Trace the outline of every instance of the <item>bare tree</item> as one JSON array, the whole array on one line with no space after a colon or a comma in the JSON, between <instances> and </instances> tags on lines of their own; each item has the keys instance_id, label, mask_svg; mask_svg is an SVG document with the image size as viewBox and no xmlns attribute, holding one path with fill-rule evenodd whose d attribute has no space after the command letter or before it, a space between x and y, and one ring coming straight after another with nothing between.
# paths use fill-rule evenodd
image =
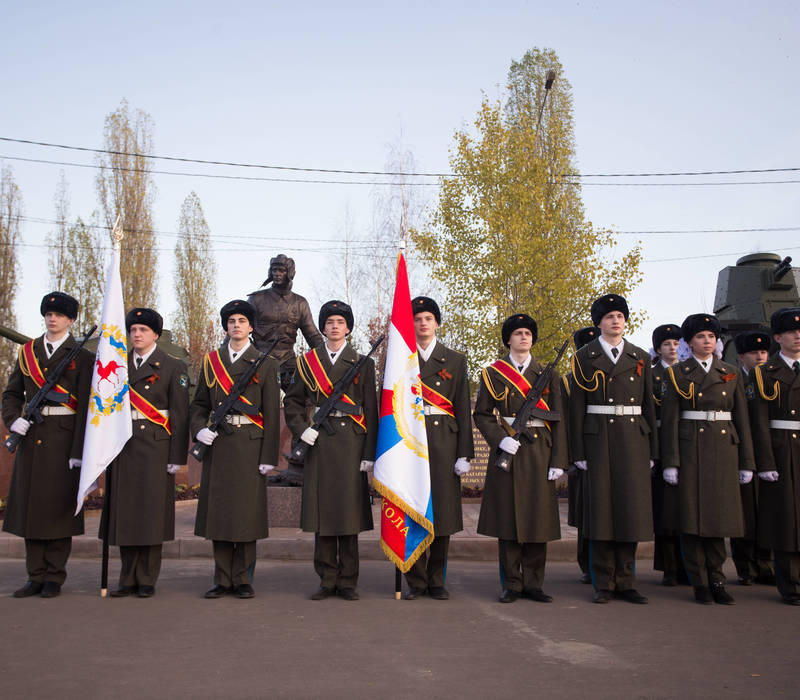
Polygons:
<instances>
[{"instance_id":1,"label":"bare tree","mask_svg":"<svg viewBox=\"0 0 800 700\"><path fill-rule=\"evenodd\" d=\"M20 223L23 202L21 193L15 181L10 167L3 167L0 171L0 252L0 324L11 327L16 327L17 320L14 311L14 304L18 290L19 276L18 246L21 240ZM4 338L0 341L0 385L4 386L14 365L18 346L11 341Z\"/></svg>"},{"instance_id":2,"label":"bare tree","mask_svg":"<svg viewBox=\"0 0 800 700\"><path fill-rule=\"evenodd\" d=\"M152 153L153 129L151 116L140 109L130 110L127 101L123 99L119 108L105 118L104 145L107 152L98 157L99 170L96 181L99 199L106 225L110 232L119 213L124 233L120 262L124 300L127 307L143 306L155 307L157 302L157 263L156 236L152 229L152 207L155 188L152 179L150 159L146 157Z\"/></svg>"},{"instance_id":3,"label":"bare tree","mask_svg":"<svg viewBox=\"0 0 800 700\"><path fill-rule=\"evenodd\" d=\"M198 196L193 190L185 199L182 205L179 220L179 238L175 248L175 292L179 305L174 317L173 336L176 343L187 348L193 373L199 372L204 354L216 346L219 339L219 330L216 318L216 266L210 238L210 231Z\"/></svg>"},{"instance_id":4,"label":"bare tree","mask_svg":"<svg viewBox=\"0 0 800 700\"><path fill-rule=\"evenodd\" d=\"M104 250L104 238L100 232L104 228L97 224L97 213L93 213L94 225L87 225L80 217L73 223L69 223L69 196L67 183L62 170L54 199L55 205L56 229L48 235L49 255L49 288L67 293L75 297L81 303L75 325L76 331L80 333L99 320L102 301L105 259Z\"/></svg>"}]
</instances>

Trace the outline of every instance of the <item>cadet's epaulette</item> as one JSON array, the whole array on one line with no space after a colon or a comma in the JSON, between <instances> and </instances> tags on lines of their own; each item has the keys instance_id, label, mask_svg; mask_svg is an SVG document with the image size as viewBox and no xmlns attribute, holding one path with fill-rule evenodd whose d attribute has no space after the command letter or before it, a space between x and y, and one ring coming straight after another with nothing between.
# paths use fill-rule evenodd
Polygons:
<instances>
[{"instance_id":1,"label":"cadet's epaulette","mask_svg":"<svg viewBox=\"0 0 800 700\"><path fill-rule=\"evenodd\" d=\"M569 375L565 375L561 377L562 381L566 394L569 398L570 392Z\"/></svg>"},{"instance_id":2,"label":"cadet's epaulette","mask_svg":"<svg viewBox=\"0 0 800 700\"><path fill-rule=\"evenodd\" d=\"M778 380L775 380L772 394L767 394L766 392L764 380L762 372L762 366L756 366L754 369L755 383L762 398L767 401L772 401L778 399L780 392L780 384ZM773 369L774 365L768 368Z\"/></svg>"},{"instance_id":3,"label":"cadet's epaulette","mask_svg":"<svg viewBox=\"0 0 800 700\"><path fill-rule=\"evenodd\" d=\"M496 390L490 376L491 365L487 365L481 371L485 386L489 392L496 401L502 401L507 395L510 389L504 384L502 384L503 388L502 393Z\"/></svg>"},{"instance_id":4,"label":"cadet's epaulette","mask_svg":"<svg viewBox=\"0 0 800 700\"><path fill-rule=\"evenodd\" d=\"M577 357L579 353L574 353L571 359L571 368L574 382L585 392L591 393L599 389L601 381L605 392L605 375L602 370L596 369L590 378L586 377L580 362ZM595 357L599 354L596 350L590 350L587 353L591 359Z\"/></svg>"},{"instance_id":5,"label":"cadet's epaulette","mask_svg":"<svg viewBox=\"0 0 800 700\"><path fill-rule=\"evenodd\" d=\"M686 392L682 391L678 385L676 377L672 367L668 367L667 371L673 385L677 393L686 400L693 401L695 386L694 382L690 381L688 390ZM681 368L685 374L691 371L691 367L686 365L685 363L681 363Z\"/></svg>"}]
</instances>

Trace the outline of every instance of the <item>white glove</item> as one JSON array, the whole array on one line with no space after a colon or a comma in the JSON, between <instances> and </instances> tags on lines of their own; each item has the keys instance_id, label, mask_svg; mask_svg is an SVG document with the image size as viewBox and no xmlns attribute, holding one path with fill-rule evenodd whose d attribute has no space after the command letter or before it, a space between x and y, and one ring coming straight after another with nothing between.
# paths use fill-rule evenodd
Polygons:
<instances>
[{"instance_id":1,"label":"white glove","mask_svg":"<svg viewBox=\"0 0 800 700\"><path fill-rule=\"evenodd\" d=\"M471 469L471 465L468 459L462 457L457 459L454 466L454 473L459 476L469 473Z\"/></svg>"},{"instance_id":2,"label":"white glove","mask_svg":"<svg viewBox=\"0 0 800 700\"><path fill-rule=\"evenodd\" d=\"M753 477L753 471L749 470L739 470L738 475L739 483L743 485L751 482Z\"/></svg>"},{"instance_id":3,"label":"white glove","mask_svg":"<svg viewBox=\"0 0 800 700\"><path fill-rule=\"evenodd\" d=\"M762 480L770 482L777 482L779 478L779 473L776 471L762 471L757 474Z\"/></svg>"},{"instance_id":4,"label":"white glove","mask_svg":"<svg viewBox=\"0 0 800 700\"><path fill-rule=\"evenodd\" d=\"M588 468L586 460L579 460L574 462L575 466L579 469L583 471L587 471Z\"/></svg>"},{"instance_id":5,"label":"white glove","mask_svg":"<svg viewBox=\"0 0 800 700\"><path fill-rule=\"evenodd\" d=\"M649 466L651 470L653 469L655 464L654 460L650 459L652 460L649 460Z\"/></svg>"},{"instance_id":6,"label":"white glove","mask_svg":"<svg viewBox=\"0 0 800 700\"><path fill-rule=\"evenodd\" d=\"M678 469L674 467L670 467L663 470L663 478L666 483L673 486L678 484Z\"/></svg>"},{"instance_id":7,"label":"white glove","mask_svg":"<svg viewBox=\"0 0 800 700\"><path fill-rule=\"evenodd\" d=\"M182 465L176 464L167 464L167 473L173 475L177 473L180 469Z\"/></svg>"},{"instance_id":8,"label":"white glove","mask_svg":"<svg viewBox=\"0 0 800 700\"><path fill-rule=\"evenodd\" d=\"M311 446L313 446L318 438L319 432L311 427L309 425L300 436L300 440Z\"/></svg>"},{"instance_id":9,"label":"white glove","mask_svg":"<svg viewBox=\"0 0 800 700\"><path fill-rule=\"evenodd\" d=\"M217 437L218 433L207 428L203 428L197 433L196 440L208 446L212 445L212 444Z\"/></svg>"},{"instance_id":10,"label":"white glove","mask_svg":"<svg viewBox=\"0 0 800 700\"><path fill-rule=\"evenodd\" d=\"M274 470L276 468L272 465L268 464L260 464L258 468L261 475L265 475L270 471Z\"/></svg>"},{"instance_id":11,"label":"white glove","mask_svg":"<svg viewBox=\"0 0 800 700\"><path fill-rule=\"evenodd\" d=\"M551 481L556 480L562 476L565 470L559 468L549 467L547 479Z\"/></svg>"},{"instance_id":12,"label":"white glove","mask_svg":"<svg viewBox=\"0 0 800 700\"><path fill-rule=\"evenodd\" d=\"M74 468L81 468L82 460L80 459L74 458L70 458L69 461L69 469L71 470Z\"/></svg>"},{"instance_id":13,"label":"white glove","mask_svg":"<svg viewBox=\"0 0 800 700\"><path fill-rule=\"evenodd\" d=\"M19 434L25 436L31 426L31 422L21 417L19 417L11 424L10 429L11 431Z\"/></svg>"},{"instance_id":14,"label":"white glove","mask_svg":"<svg viewBox=\"0 0 800 700\"><path fill-rule=\"evenodd\" d=\"M360 472L369 472L373 470L374 466L374 461L368 460L362 460L360 463Z\"/></svg>"},{"instance_id":15,"label":"white glove","mask_svg":"<svg viewBox=\"0 0 800 700\"><path fill-rule=\"evenodd\" d=\"M506 436L500 441L499 446L500 449L514 456L520 448L521 444L518 440L509 436Z\"/></svg>"}]
</instances>

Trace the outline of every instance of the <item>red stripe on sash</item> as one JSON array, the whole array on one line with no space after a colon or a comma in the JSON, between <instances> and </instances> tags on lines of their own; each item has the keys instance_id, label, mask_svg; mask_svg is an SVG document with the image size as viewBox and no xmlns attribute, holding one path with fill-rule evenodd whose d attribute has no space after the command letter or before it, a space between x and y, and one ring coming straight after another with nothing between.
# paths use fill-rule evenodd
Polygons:
<instances>
[{"instance_id":1,"label":"red stripe on sash","mask_svg":"<svg viewBox=\"0 0 800 700\"><path fill-rule=\"evenodd\" d=\"M234 383L234 382L221 360L218 349L206 355L215 378L220 387L226 395L229 395ZM259 412L257 416L244 414L249 420L263 430L263 415ZM254 405L244 395L240 395L239 400L248 405Z\"/></svg>"},{"instance_id":2,"label":"red stripe on sash","mask_svg":"<svg viewBox=\"0 0 800 700\"><path fill-rule=\"evenodd\" d=\"M315 348L301 356L306 363L320 390L326 398L333 392L334 386L324 369ZM350 415L348 416L366 431L367 427L364 415ZM350 405L355 405L355 402L347 395L343 393L341 400Z\"/></svg>"},{"instance_id":3,"label":"red stripe on sash","mask_svg":"<svg viewBox=\"0 0 800 700\"><path fill-rule=\"evenodd\" d=\"M515 388L522 393L523 396L527 396L532 387L530 383L515 367L503 360L497 360L489 366L495 370L498 374ZM537 407L549 411L549 407L542 397L537 402ZM550 429L550 423L545 421L547 429Z\"/></svg>"},{"instance_id":4,"label":"red stripe on sash","mask_svg":"<svg viewBox=\"0 0 800 700\"><path fill-rule=\"evenodd\" d=\"M422 383L422 397L427 403L440 409L450 416L454 418L454 407L451 401L444 396L433 389Z\"/></svg>"},{"instance_id":5,"label":"red stripe on sash","mask_svg":"<svg viewBox=\"0 0 800 700\"><path fill-rule=\"evenodd\" d=\"M46 380L37 360L33 347L34 341L32 340L23 345L22 351L25 364L25 372L40 389L45 384ZM77 398L61 386L57 384L53 387L53 391L63 396L64 400L61 405L76 411L78 407Z\"/></svg>"},{"instance_id":6,"label":"red stripe on sash","mask_svg":"<svg viewBox=\"0 0 800 700\"><path fill-rule=\"evenodd\" d=\"M164 428L167 433L171 435L171 430L169 418L160 411L131 387L129 388L130 401L134 408L144 415L150 421Z\"/></svg>"}]
</instances>

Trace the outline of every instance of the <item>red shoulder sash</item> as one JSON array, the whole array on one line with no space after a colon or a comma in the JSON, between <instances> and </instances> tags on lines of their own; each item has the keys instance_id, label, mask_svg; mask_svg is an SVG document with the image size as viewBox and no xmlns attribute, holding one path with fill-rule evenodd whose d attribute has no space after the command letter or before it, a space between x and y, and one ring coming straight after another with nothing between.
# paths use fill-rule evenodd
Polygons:
<instances>
[{"instance_id":1,"label":"red shoulder sash","mask_svg":"<svg viewBox=\"0 0 800 700\"><path fill-rule=\"evenodd\" d=\"M300 357L300 362L306 366L314 382L309 381L301 366L299 374L310 390L314 391L318 390L326 397L330 396L334 388L333 384L324 369L315 348ZM350 415L349 417L359 425L366 431L367 428L365 416L361 415ZM351 405L355 405L355 403L348 395L342 394L342 401Z\"/></svg>"},{"instance_id":2,"label":"red shoulder sash","mask_svg":"<svg viewBox=\"0 0 800 700\"><path fill-rule=\"evenodd\" d=\"M46 380L40 367L33 348L34 340L30 340L21 347L19 358L21 371L26 375L30 377L39 388L45 385ZM52 389L64 398L61 405L76 411L78 407L77 398L61 386L57 384Z\"/></svg>"},{"instance_id":3,"label":"red shoulder sash","mask_svg":"<svg viewBox=\"0 0 800 700\"><path fill-rule=\"evenodd\" d=\"M218 349L206 355L206 359L218 384L227 396L233 387L234 382L224 365L220 357ZM254 424L263 430L263 416L259 411L258 415L253 415L243 414ZM242 402L249 405L254 405L243 394L239 398Z\"/></svg>"}]
</instances>

